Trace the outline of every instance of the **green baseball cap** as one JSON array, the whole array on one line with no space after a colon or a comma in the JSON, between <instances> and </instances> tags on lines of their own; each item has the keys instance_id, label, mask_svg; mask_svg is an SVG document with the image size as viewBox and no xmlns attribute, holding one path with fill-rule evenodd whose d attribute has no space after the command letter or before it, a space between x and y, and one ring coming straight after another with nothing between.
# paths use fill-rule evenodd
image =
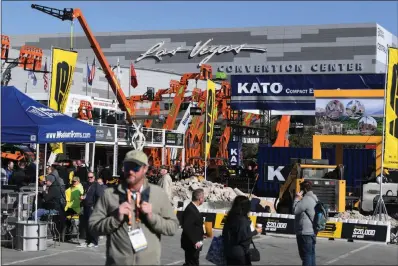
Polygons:
<instances>
[{"instance_id":1,"label":"green baseball cap","mask_svg":"<svg viewBox=\"0 0 398 266\"><path fill-rule=\"evenodd\" d=\"M143 152L138 150L132 150L128 152L125 157L124 162L132 162L136 163L140 165L148 165L148 159L147 155Z\"/></svg>"}]
</instances>

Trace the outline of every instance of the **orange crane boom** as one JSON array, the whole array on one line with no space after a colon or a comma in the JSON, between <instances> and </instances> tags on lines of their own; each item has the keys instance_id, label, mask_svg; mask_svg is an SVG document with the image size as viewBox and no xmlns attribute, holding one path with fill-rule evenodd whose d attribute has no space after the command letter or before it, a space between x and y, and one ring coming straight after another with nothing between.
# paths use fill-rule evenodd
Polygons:
<instances>
[{"instance_id":1,"label":"orange crane boom","mask_svg":"<svg viewBox=\"0 0 398 266\"><path fill-rule=\"evenodd\" d=\"M78 20L101 66L107 80L109 84L116 96L122 110L126 112L126 116L127 120L131 123L133 118L133 114L131 106L119 84L116 77L109 64L99 44L89 26L81 10L77 8L72 10L72 8L60 10L61 9L52 8L34 4L32 4L31 7L42 12L63 20L72 21L76 18Z\"/></svg>"}]
</instances>

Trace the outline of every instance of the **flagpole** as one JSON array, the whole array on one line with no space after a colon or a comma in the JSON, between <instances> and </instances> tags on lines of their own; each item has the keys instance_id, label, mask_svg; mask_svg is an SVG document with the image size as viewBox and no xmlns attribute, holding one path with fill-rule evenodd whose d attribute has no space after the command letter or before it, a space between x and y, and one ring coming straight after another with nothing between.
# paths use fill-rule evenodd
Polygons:
<instances>
[{"instance_id":1,"label":"flagpole","mask_svg":"<svg viewBox=\"0 0 398 266\"><path fill-rule=\"evenodd\" d=\"M86 67L87 65L86 70L86 96L88 96L88 80L89 76L88 72L89 68L88 63L88 57L86 57Z\"/></svg>"},{"instance_id":2,"label":"flagpole","mask_svg":"<svg viewBox=\"0 0 398 266\"><path fill-rule=\"evenodd\" d=\"M90 88L90 95L92 98L92 93L93 85L92 85L94 80L94 76L93 75L93 80L91 85ZM95 71L96 66L95 65L95 55L94 57L94 62L93 69L90 71L94 71L93 70ZM94 74L95 76L95 73Z\"/></svg>"},{"instance_id":3,"label":"flagpole","mask_svg":"<svg viewBox=\"0 0 398 266\"><path fill-rule=\"evenodd\" d=\"M384 111L383 120L382 137L381 157L381 170L379 183L380 195L378 201L374 210L374 212L373 216L379 220L380 221L382 221L387 213L384 200L382 196L383 196L383 186L384 168L384 164L385 142L385 134L386 118L387 94L388 82L389 60L389 49L386 56L386 65L385 78L384 99L384 103L383 107Z\"/></svg>"},{"instance_id":4,"label":"flagpole","mask_svg":"<svg viewBox=\"0 0 398 266\"><path fill-rule=\"evenodd\" d=\"M50 109L50 95L52 80L52 66L53 50L53 46L51 46L51 50L50 63L48 66L47 72L49 68L50 69L49 74L50 76L48 85L47 90L47 105ZM45 173L47 162L47 155L48 145L49 144L45 143L45 147L44 162L44 173ZM46 64L47 62L47 57L46 59Z\"/></svg>"},{"instance_id":5,"label":"flagpole","mask_svg":"<svg viewBox=\"0 0 398 266\"><path fill-rule=\"evenodd\" d=\"M132 75L131 71L132 59L130 60L129 73L129 97L131 97L131 73Z\"/></svg>"},{"instance_id":6,"label":"flagpole","mask_svg":"<svg viewBox=\"0 0 398 266\"><path fill-rule=\"evenodd\" d=\"M207 87L206 101L205 124L204 130L205 136L204 153L205 162L204 165L204 179L207 180L207 132L208 114L208 103L209 91Z\"/></svg>"}]
</instances>

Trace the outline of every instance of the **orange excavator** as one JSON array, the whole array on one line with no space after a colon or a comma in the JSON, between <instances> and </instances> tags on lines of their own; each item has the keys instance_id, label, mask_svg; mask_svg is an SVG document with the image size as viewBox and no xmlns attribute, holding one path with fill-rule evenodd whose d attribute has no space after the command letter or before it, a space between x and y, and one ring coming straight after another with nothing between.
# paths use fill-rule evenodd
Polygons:
<instances>
[{"instance_id":1,"label":"orange excavator","mask_svg":"<svg viewBox=\"0 0 398 266\"><path fill-rule=\"evenodd\" d=\"M183 93L178 93L179 87L180 89L180 85L179 81L174 80L170 80L170 88L166 89L159 89L156 93L152 102L148 115L151 116L156 116L160 115L160 101L162 101L162 95L169 94L177 94L174 96L178 97L184 97L182 96L185 94L185 90L184 93ZM144 127L149 128L152 126L153 120L154 119L148 119L144 121Z\"/></svg>"},{"instance_id":2,"label":"orange excavator","mask_svg":"<svg viewBox=\"0 0 398 266\"><path fill-rule=\"evenodd\" d=\"M201 111L201 115L195 116L192 120L191 125L188 130L186 136L187 141L186 142L186 151L185 156L186 162L195 163L195 161L192 161L191 158L198 157L200 154L200 148L201 146L199 138L201 129L203 134L203 125L201 128L201 122L202 116L205 111L207 94L207 90L202 90L204 91L199 92L195 95L193 95L194 101L198 103L197 106Z\"/></svg>"},{"instance_id":3,"label":"orange excavator","mask_svg":"<svg viewBox=\"0 0 398 266\"><path fill-rule=\"evenodd\" d=\"M196 80L206 80L212 78L212 69L210 65L204 65L201 65L199 73L187 73L182 76L178 84L178 89L172 88L175 90L176 94L173 100L173 103L169 111L167 118L163 127L163 129L168 130L173 130L176 122L177 118L181 105L184 100L185 93L188 86L188 81L193 79ZM157 148L152 148L149 156L154 166L161 166L162 150ZM171 150L167 149L166 160L166 164L170 164L170 151Z\"/></svg>"}]
</instances>

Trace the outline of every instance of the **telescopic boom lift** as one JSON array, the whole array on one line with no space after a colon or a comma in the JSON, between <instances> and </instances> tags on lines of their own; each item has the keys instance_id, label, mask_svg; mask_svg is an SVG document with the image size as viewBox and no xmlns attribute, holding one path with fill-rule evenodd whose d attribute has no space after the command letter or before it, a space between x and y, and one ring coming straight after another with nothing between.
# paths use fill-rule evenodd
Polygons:
<instances>
[{"instance_id":1,"label":"telescopic boom lift","mask_svg":"<svg viewBox=\"0 0 398 266\"><path fill-rule=\"evenodd\" d=\"M81 10L77 8L74 9L70 8L65 8L62 10L34 4L32 4L31 7L42 12L62 20L63 21L72 21L76 18L78 20L100 64L104 72L109 84L116 96L122 110L126 112L126 118L131 124L133 119L133 114L131 106L117 80L117 78L111 69L110 65L101 49L99 44L91 30Z\"/></svg>"}]
</instances>

